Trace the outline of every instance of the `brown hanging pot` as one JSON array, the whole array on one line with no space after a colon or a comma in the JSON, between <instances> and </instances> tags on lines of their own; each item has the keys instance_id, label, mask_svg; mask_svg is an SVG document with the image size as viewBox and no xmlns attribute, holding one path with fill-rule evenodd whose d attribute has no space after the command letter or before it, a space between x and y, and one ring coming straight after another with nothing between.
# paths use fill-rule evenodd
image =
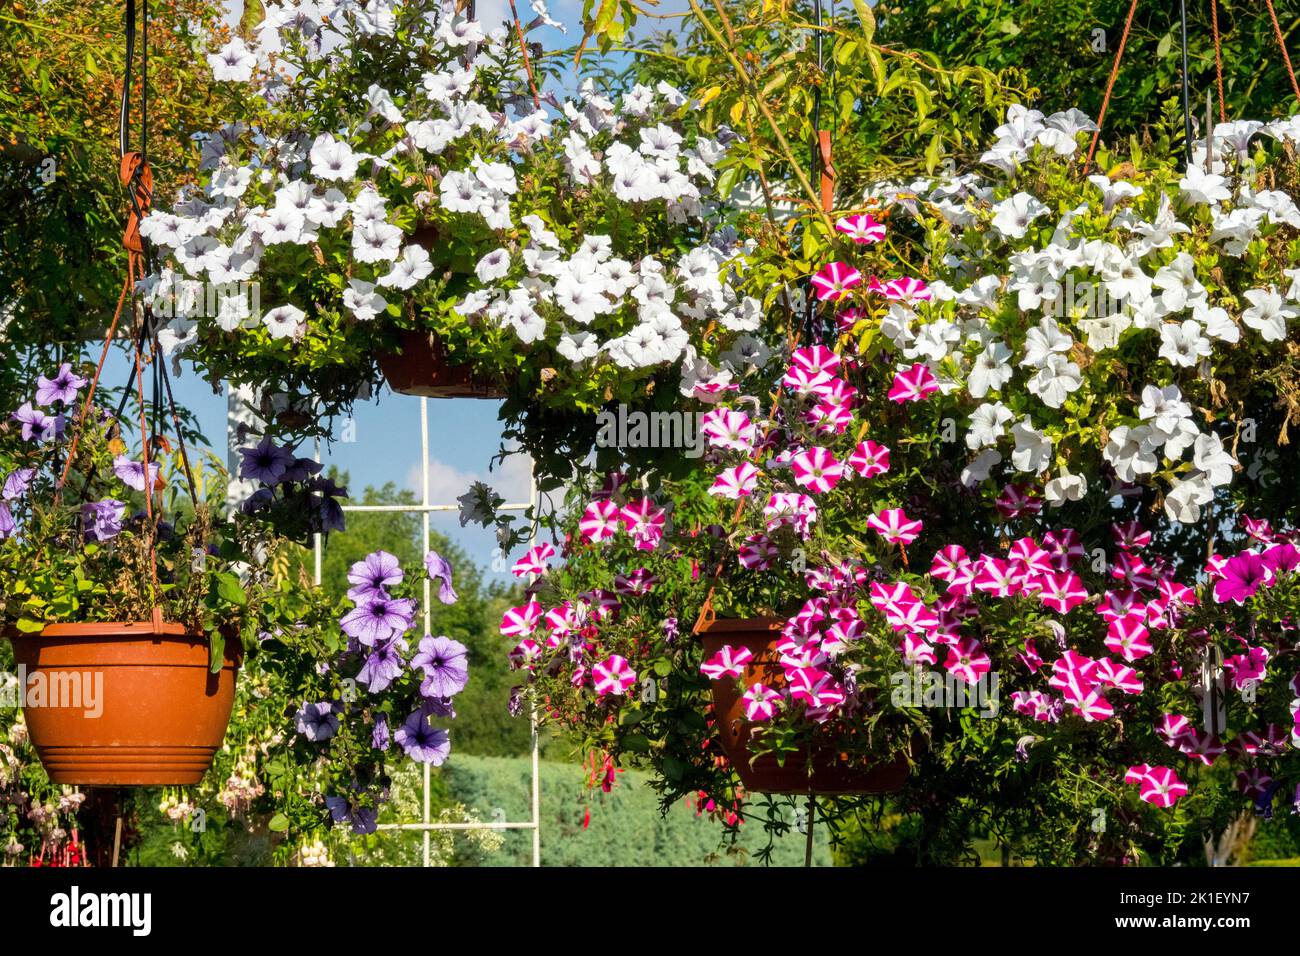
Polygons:
<instances>
[{"instance_id":1,"label":"brown hanging pot","mask_svg":"<svg viewBox=\"0 0 1300 956\"><path fill-rule=\"evenodd\" d=\"M883 764L849 762L846 756L827 746L785 755L784 766L773 753L755 757L749 748L751 725L744 715L743 690L758 682L779 690L787 684L776 648L785 619L764 617L744 619L711 619L699 629L706 659L713 657L725 645L747 648L753 655L737 685L735 678L711 681L713 708L722 748L748 791L773 794L861 794L899 792L908 777L909 767L904 756Z\"/></svg>"},{"instance_id":2,"label":"brown hanging pot","mask_svg":"<svg viewBox=\"0 0 1300 956\"><path fill-rule=\"evenodd\" d=\"M404 394L438 398L468 398L491 399L503 397L503 392L494 384L476 376L470 364L454 365L449 362L445 351L437 337L429 333L412 330L404 330L399 333L398 351L377 354L379 366L392 391Z\"/></svg>"},{"instance_id":3,"label":"brown hanging pot","mask_svg":"<svg viewBox=\"0 0 1300 956\"><path fill-rule=\"evenodd\" d=\"M210 673L208 636L159 619L154 621L47 625L39 635L8 634L23 678L19 689L30 739L52 783L89 786L154 786L193 785L200 781L221 746L230 717L241 650L238 640L227 642L222 669Z\"/></svg>"}]
</instances>

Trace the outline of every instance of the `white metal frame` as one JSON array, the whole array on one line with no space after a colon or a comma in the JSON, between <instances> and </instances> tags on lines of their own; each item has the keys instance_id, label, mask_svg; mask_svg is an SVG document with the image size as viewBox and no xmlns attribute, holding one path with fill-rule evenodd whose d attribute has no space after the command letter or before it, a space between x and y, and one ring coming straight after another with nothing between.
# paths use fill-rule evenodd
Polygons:
<instances>
[{"instance_id":1,"label":"white metal frame","mask_svg":"<svg viewBox=\"0 0 1300 956\"><path fill-rule=\"evenodd\" d=\"M422 858L424 867L430 865L432 831L440 830L459 831L486 830L530 830L532 834L532 866L540 867L540 785L538 732L536 709L534 705L530 709L531 819L525 822L493 821L454 823L432 822L430 791L431 767L426 763L423 768L422 820L418 822L405 822L379 825L381 830L411 831L422 833ZM346 505L341 509L346 513L417 512L421 514L424 551L428 552L430 545L430 517L431 513L459 511L459 504L430 502L429 414L427 397L420 397L422 468L422 492L420 505ZM424 631L429 634L431 626L432 581L426 575L423 585L422 606ZM538 499L535 477L531 482L529 502L507 503L498 509L504 511L524 511L535 506ZM320 586L322 579L323 545L322 536L317 534L314 540L314 582ZM320 447L317 441L315 459L320 460ZM534 535L531 544L537 544Z\"/></svg>"}]
</instances>

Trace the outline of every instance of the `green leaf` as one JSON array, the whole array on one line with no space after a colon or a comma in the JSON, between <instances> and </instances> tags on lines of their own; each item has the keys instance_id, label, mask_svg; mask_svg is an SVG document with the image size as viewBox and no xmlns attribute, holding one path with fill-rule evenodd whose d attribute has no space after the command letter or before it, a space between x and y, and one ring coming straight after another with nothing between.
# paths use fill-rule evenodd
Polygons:
<instances>
[{"instance_id":1,"label":"green leaf","mask_svg":"<svg viewBox=\"0 0 1300 956\"><path fill-rule=\"evenodd\" d=\"M282 813L277 813L271 819L268 824L268 828L274 832L284 832L288 830L289 826L289 819Z\"/></svg>"},{"instance_id":2,"label":"green leaf","mask_svg":"<svg viewBox=\"0 0 1300 956\"><path fill-rule=\"evenodd\" d=\"M867 42L871 42L876 31L876 22L873 11L866 0L853 0L854 7L862 24L864 36Z\"/></svg>"},{"instance_id":3,"label":"green leaf","mask_svg":"<svg viewBox=\"0 0 1300 956\"><path fill-rule=\"evenodd\" d=\"M217 595L226 602L240 606L245 606L248 600L244 589L236 575L231 572L219 572L215 575Z\"/></svg>"},{"instance_id":4,"label":"green leaf","mask_svg":"<svg viewBox=\"0 0 1300 956\"><path fill-rule=\"evenodd\" d=\"M1156 52L1157 57L1163 59L1169 54L1173 46L1173 37L1171 33L1163 36L1159 41Z\"/></svg>"}]
</instances>

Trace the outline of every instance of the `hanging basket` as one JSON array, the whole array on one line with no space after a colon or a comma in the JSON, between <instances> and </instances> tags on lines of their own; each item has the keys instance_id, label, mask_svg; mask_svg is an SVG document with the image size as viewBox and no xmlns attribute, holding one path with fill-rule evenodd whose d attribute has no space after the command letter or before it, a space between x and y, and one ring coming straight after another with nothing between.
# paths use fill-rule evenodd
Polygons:
<instances>
[{"instance_id":1,"label":"hanging basket","mask_svg":"<svg viewBox=\"0 0 1300 956\"><path fill-rule=\"evenodd\" d=\"M381 370L393 391L404 394L438 398L467 398L494 399L503 397L503 392L494 384L477 377L469 365L452 365L436 336L412 330L404 330L399 333L399 348L397 352L380 353L377 358Z\"/></svg>"},{"instance_id":2,"label":"hanging basket","mask_svg":"<svg viewBox=\"0 0 1300 956\"><path fill-rule=\"evenodd\" d=\"M177 624L158 622L51 624L38 635L9 634L17 664L25 669L25 682L20 686L25 720L31 740L52 783L91 786L160 786L197 784L221 747L230 717L241 650L237 641L227 642L223 668L210 674L208 638ZM44 688L44 700L32 700L36 688Z\"/></svg>"},{"instance_id":3,"label":"hanging basket","mask_svg":"<svg viewBox=\"0 0 1300 956\"><path fill-rule=\"evenodd\" d=\"M733 680L711 681L713 707L723 751L734 766L745 788L751 792L775 794L865 794L898 792L910 773L907 761L903 756L888 764L850 763L830 746L786 755L783 766L772 753L754 758L749 746L751 723L745 718L742 691ZM779 618L754 618L746 619L713 619L700 630L706 660L719 652L724 645L747 648L753 655L740 680L746 689L757 681L778 690L787 684L776 647L785 621Z\"/></svg>"}]
</instances>

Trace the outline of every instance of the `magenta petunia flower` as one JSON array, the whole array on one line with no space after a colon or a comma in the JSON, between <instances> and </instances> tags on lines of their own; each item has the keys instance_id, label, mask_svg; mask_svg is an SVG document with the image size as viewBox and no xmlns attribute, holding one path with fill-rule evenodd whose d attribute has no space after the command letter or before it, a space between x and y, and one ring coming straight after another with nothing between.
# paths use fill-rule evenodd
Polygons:
<instances>
[{"instance_id":1,"label":"magenta petunia flower","mask_svg":"<svg viewBox=\"0 0 1300 956\"><path fill-rule=\"evenodd\" d=\"M812 285L820 301L837 301L845 296L849 291L862 283L862 274L847 263L835 261L825 265L811 278Z\"/></svg>"},{"instance_id":2,"label":"magenta petunia flower","mask_svg":"<svg viewBox=\"0 0 1300 956\"><path fill-rule=\"evenodd\" d=\"M719 680L728 677L738 678L742 676L745 668L753 659L753 653L747 648L742 646L737 648L730 645L725 645L712 658L702 663L700 668L701 672L713 680Z\"/></svg>"},{"instance_id":3,"label":"magenta petunia flower","mask_svg":"<svg viewBox=\"0 0 1300 956\"><path fill-rule=\"evenodd\" d=\"M884 510L867 518L866 525L878 532L885 541L904 545L913 543L922 529L922 522L918 520L910 520L901 507Z\"/></svg>"},{"instance_id":4,"label":"magenta petunia flower","mask_svg":"<svg viewBox=\"0 0 1300 956\"><path fill-rule=\"evenodd\" d=\"M821 447L813 447L805 450L794 456L790 463L795 483L815 494L827 493L834 488L843 475L843 467L828 449Z\"/></svg>"},{"instance_id":5,"label":"magenta petunia flower","mask_svg":"<svg viewBox=\"0 0 1300 956\"><path fill-rule=\"evenodd\" d=\"M746 719L754 722L770 720L774 717L783 699L781 694L776 690L761 683L755 683L748 688L742 698L744 704Z\"/></svg>"},{"instance_id":6,"label":"magenta petunia flower","mask_svg":"<svg viewBox=\"0 0 1300 956\"><path fill-rule=\"evenodd\" d=\"M612 655L592 667L593 686L598 696L614 695L622 697L635 682L637 674L629 665L625 658L618 655Z\"/></svg>"},{"instance_id":7,"label":"magenta petunia flower","mask_svg":"<svg viewBox=\"0 0 1300 956\"><path fill-rule=\"evenodd\" d=\"M878 242L884 239L886 232L885 226L875 220L872 216L864 214L841 217L835 224L835 228L856 244L870 244Z\"/></svg>"},{"instance_id":8,"label":"magenta petunia flower","mask_svg":"<svg viewBox=\"0 0 1300 956\"><path fill-rule=\"evenodd\" d=\"M915 363L909 369L896 374L891 388L887 396L891 400L897 402L918 401L923 400L939 388L938 381L932 370L925 364Z\"/></svg>"},{"instance_id":9,"label":"magenta petunia flower","mask_svg":"<svg viewBox=\"0 0 1300 956\"><path fill-rule=\"evenodd\" d=\"M1228 560L1223 566L1221 578L1214 583L1214 596L1217 603L1224 603L1231 601L1240 605L1256 593L1260 586L1271 583L1273 573L1261 556L1253 551L1245 551Z\"/></svg>"}]
</instances>

